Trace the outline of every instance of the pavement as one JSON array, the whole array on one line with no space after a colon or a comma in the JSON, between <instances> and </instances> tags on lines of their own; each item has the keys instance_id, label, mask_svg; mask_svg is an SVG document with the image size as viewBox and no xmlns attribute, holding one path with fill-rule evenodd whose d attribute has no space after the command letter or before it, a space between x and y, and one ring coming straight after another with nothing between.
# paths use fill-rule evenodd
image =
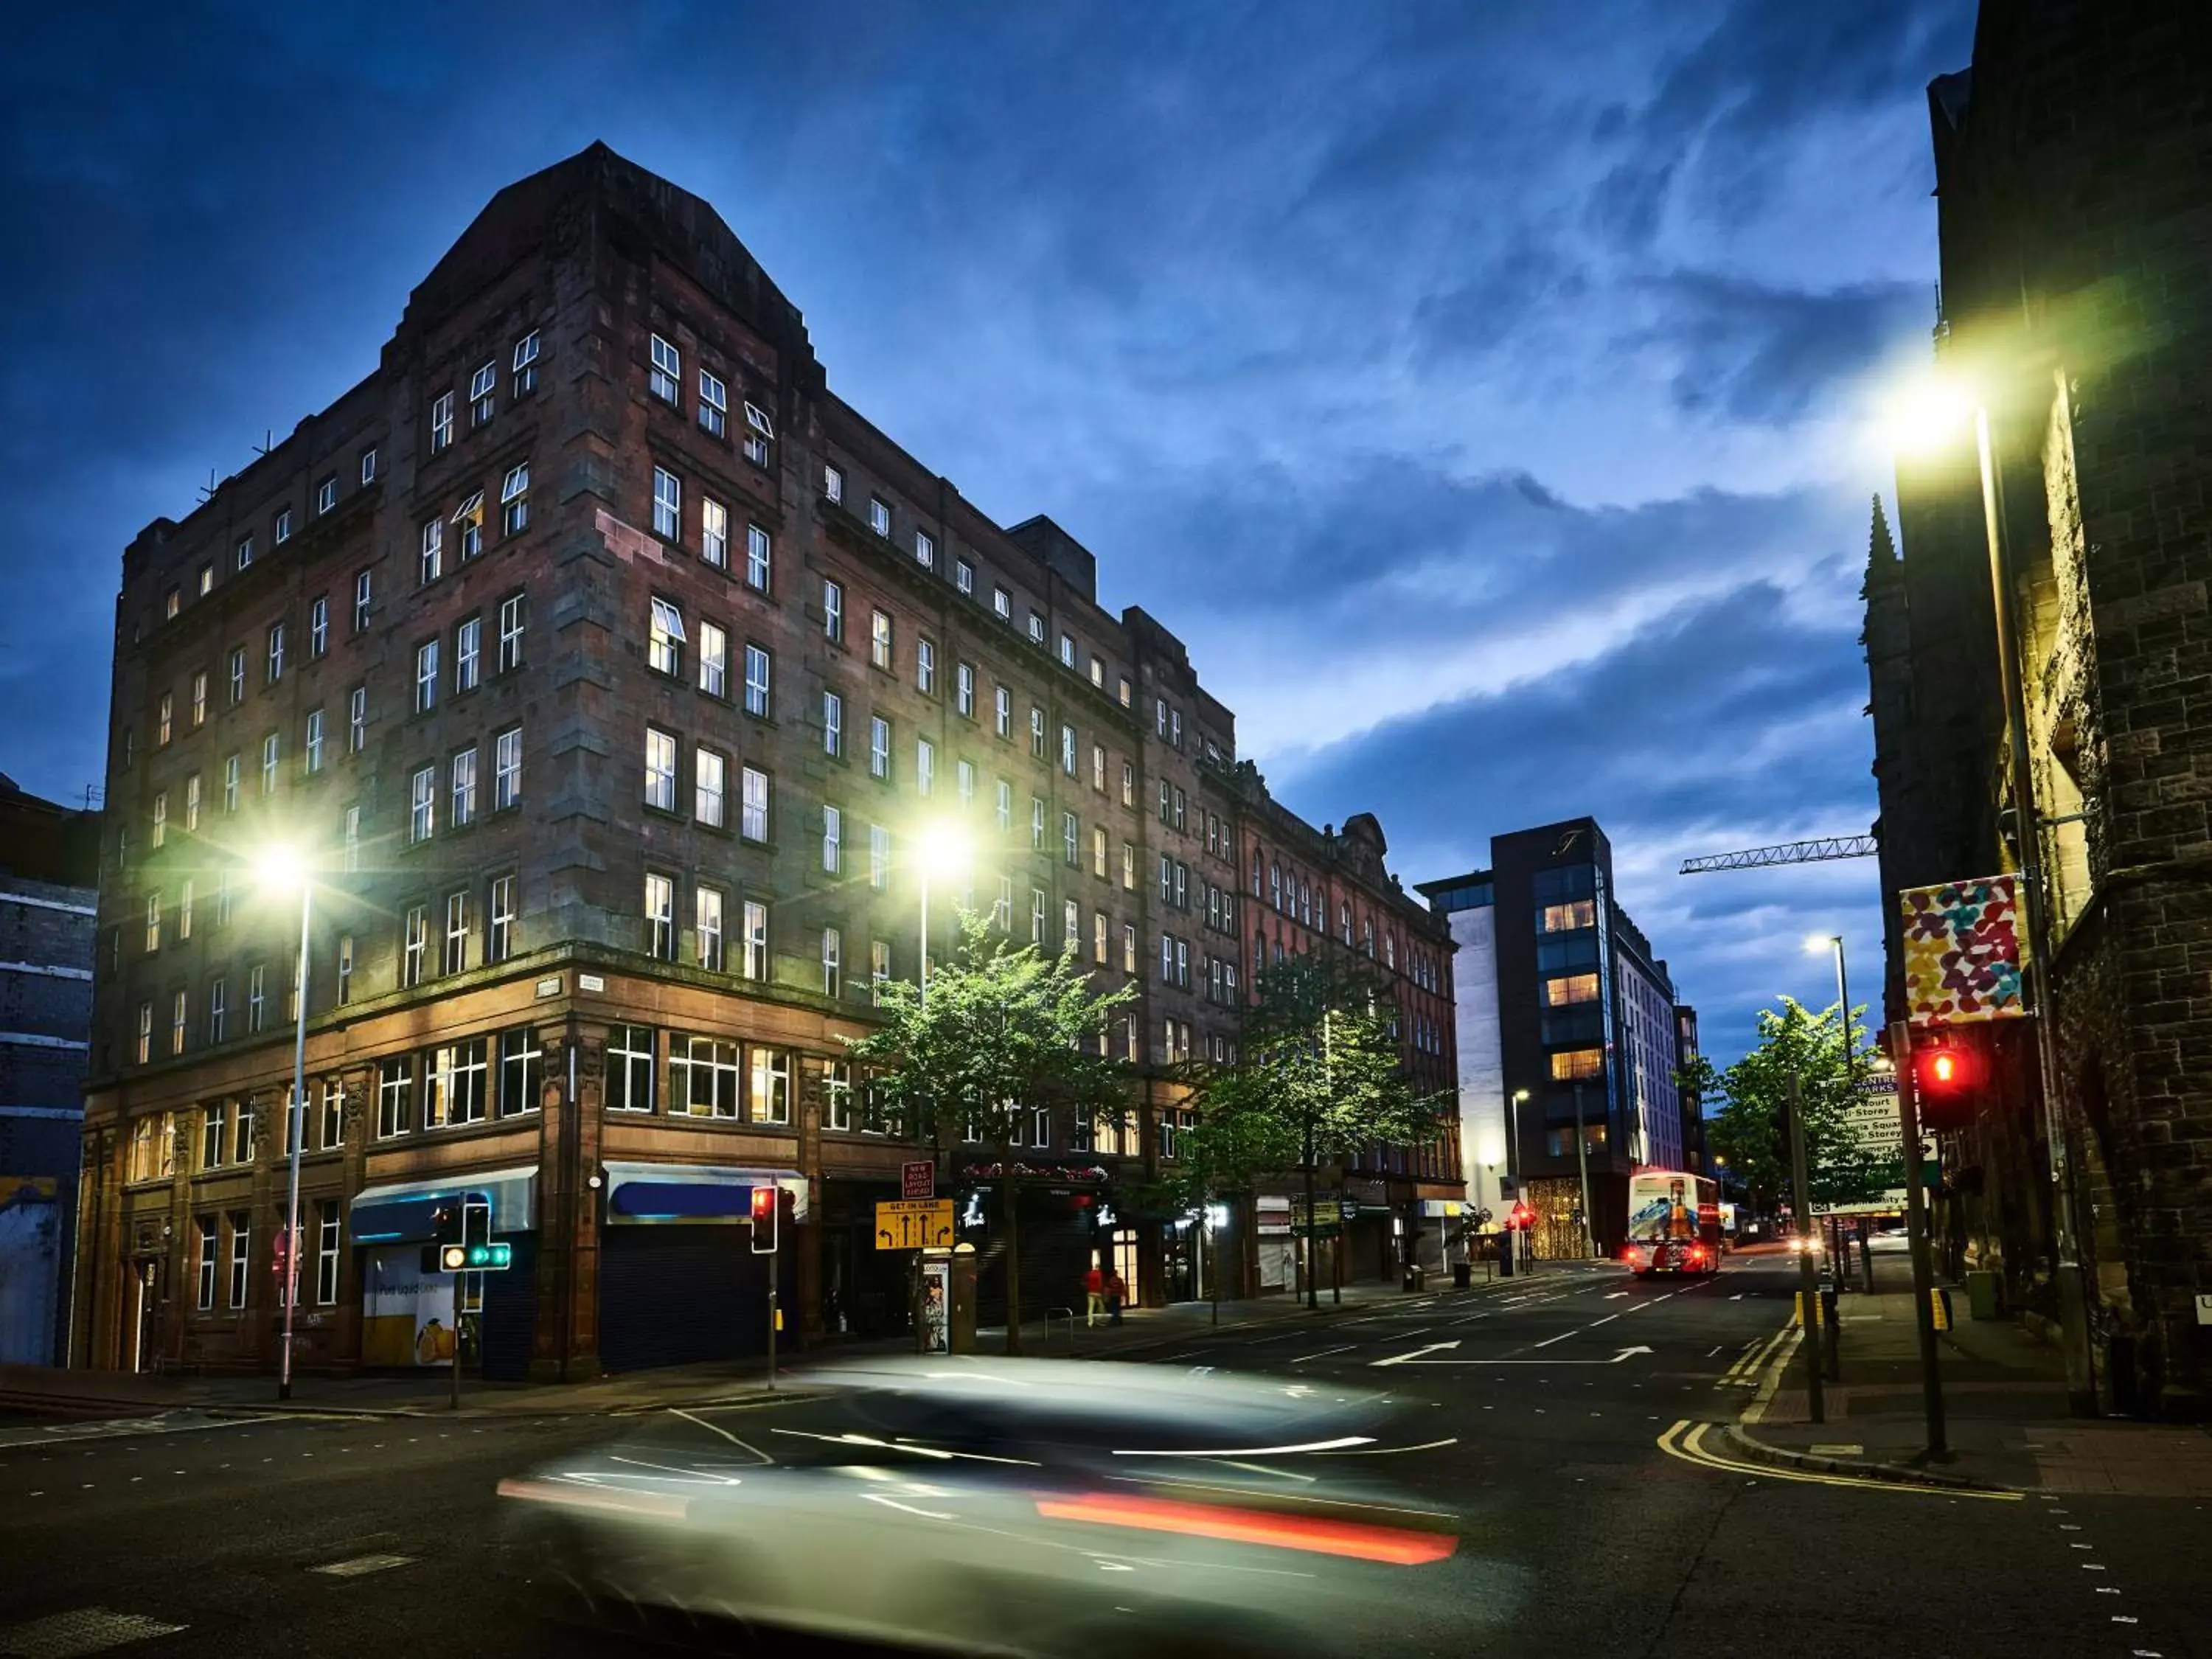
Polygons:
<instances>
[{"instance_id":1,"label":"pavement","mask_svg":"<svg viewBox=\"0 0 2212 1659\"><path fill-rule=\"evenodd\" d=\"M1386 1437L1335 1462L1246 1452L1214 1478L1279 1479L1287 1502L1353 1471L1391 1493L1382 1501L1455 1529L1455 1601L1441 1622L1407 1602L1345 1610L1362 1650L1412 1658L1499 1652L1710 1659L1785 1651L1875 1651L2011 1659L2022 1650L2134 1659L2212 1658L2212 1527L2203 1497L2150 1489L2100 1437L2139 1425L2070 1424L2047 1415L2047 1378L2000 1328L1963 1329L1946 1357L1960 1465L1914 1470L1877 1431L1911 1422L1917 1392L1897 1393L1881 1347L1905 1330L1876 1297L1846 1322L1841 1413L1820 1426L1795 1421L1789 1263L1733 1256L1717 1279L1642 1282L1597 1265L1548 1268L1527 1279L1419 1294L1364 1289L1326 1312L1269 1304L1133 1311L1119 1329L1075 1332L1078 1353L1192 1379L1239 1371L1278 1380L1294 1398L1382 1389L1393 1410ZM368 1655L456 1646L477 1659L629 1651L637 1645L560 1612L540 1558L504 1530L498 1481L619 1442L648 1469L774 1462L866 1425L849 1396L794 1385L772 1397L734 1369L561 1391L562 1410L469 1397L459 1419L404 1401L394 1416L180 1401L153 1416L0 1420L0 1655ZM1969 1444L1985 1423L2037 1457L2041 1486L1999 1485ZM1817 1443L1836 1468L1759 1461L1732 1432L1810 1458ZM874 1566L861 1544L823 1562L823 1584ZM2156 1431L2144 1462L2174 1466L2184 1436ZM2050 1475L2096 1464L2110 1486L2062 1487Z\"/></svg>"}]
</instances>

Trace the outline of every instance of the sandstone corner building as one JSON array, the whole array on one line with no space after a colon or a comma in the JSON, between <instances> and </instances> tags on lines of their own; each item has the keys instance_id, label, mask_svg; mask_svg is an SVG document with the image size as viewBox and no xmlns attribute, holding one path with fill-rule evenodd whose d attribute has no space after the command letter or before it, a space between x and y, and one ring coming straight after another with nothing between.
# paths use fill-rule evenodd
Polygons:
<instances>
[{"instance_id":1,"label":"sandstone corner building","mask_svg":"<svg viewBox=\"0 0 2212 1659\"><path fill-rule=\"evenodd\" d=\"M1184 1061L1227 1058L1262 952L1356 952L1391 982L1407 1061L1425 1091L1455 1077L1449 932L1389 874L1372 817L1317 830L1273 800L1177 638L1143 610L1100 608L1092 555L1047 518L997 526L830 392L799 316L707 204L598 146L500 192L414 293L374 371L179 522L156 520L126 550L119 603L71 1364L246 1370L276 1363L289 1134L302 1137L297 1362L309 1369L441 1363L455 1342L451 1284L416 1271L440 1202L477 1196L514 1266L486 1279L472 1363L493 1376L559 1376L741 1353L763 1344L767 1261L745 1249L751 1190L784 1188L793 1220L775 1262L803 1340L902 1328L901 1259L873 1249L872 1211L916 1151L870 1129L867 1084L841 1057L870 1021L874 985L918 966L915 834L957 818L978 851L960 900L1015 939L1076 950L1103 983L1142 990L1112 1043L1134 1064L1140 1108L1126 1132L1036 1116L1024 1139L1024 1279L1033 1310L1066 1300L1097 1251L1149 1301L1205 1289L1189 1218L1145 1213L1142 1183L1176 1158ZM1394 1246L1436 1255L1420 1218L1462 1192L1455 1120L1425 1146L1379 1149L1329 1178L1393 1219L1345 1248L1347 1277L1392 1271ZM255 854L274 843L303 849L317 866L307 957L306 1100L289 1113L300 901L256 889ZM955 1149L944 1177L986 1260L999 1224L977 1146ZM1263 1284L1264 1198L1231 1222L1225 1292ZM941 951L954 907L937 892L930 931Z\"/></svg>"}]
</instances>

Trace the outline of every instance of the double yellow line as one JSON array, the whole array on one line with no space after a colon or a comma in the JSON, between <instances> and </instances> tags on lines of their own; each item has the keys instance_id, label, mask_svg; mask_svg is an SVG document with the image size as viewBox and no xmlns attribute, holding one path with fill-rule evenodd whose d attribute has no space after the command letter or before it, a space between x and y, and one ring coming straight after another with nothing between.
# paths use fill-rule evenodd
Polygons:
<instances>
[{"instance_id":1,"label":"double yellow line","mask_svg":"<svg viewBox=\"0 0 2212 1659\"><path fill-rule=\"evenodd\" d=\"M1775 1352L1790 1335L1794 1328L1785 1324L1763 1342L1750 1344L1717 1382L1716 1386L1754 1388L1759 1384L1760 1374Z\"/></svg>"},{"instance_id":2,"label":"double yellow line","mask_svg":"<svg viewBox=\"0 0 2212 1659\"><path fill-rule=\"evenodd\" d=\"M1683 1419L1674 1423L1658 1437L1657 1447L1672 1457L1705 1468L1759 1478L1956 1498L2021 1501L2022 1492L1938 1486L1904 1481L1870 1479L1747 1462L1724 1456L1705 1444L1706 1436L1717 1425Z\"/></svg>"}]
</instances>

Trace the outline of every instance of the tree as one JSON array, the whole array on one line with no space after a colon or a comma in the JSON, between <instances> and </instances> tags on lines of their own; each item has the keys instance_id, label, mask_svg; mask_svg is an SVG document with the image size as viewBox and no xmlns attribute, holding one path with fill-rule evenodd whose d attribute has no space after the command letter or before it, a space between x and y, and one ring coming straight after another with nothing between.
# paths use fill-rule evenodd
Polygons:
<instances>
[{"instance_id":1,"label":"tree","mask_svg":"<svg viewBox=\"0 0 2212 1659\"><path fill-rule=\"evenodd\" d=\"M927 988L908 981L884 981L878 1005L884 1023L866 1038L848 1041L850 1057L869 1071L877 1110L896 1132L941 1146L949 1137L982 1140L998 1146L1006 1233L1008 1354L1020 1352L1018 1183L1013 1151L1018 1129L1036 1108L1118 1117L1128 1112L1124 1067L1105 1056L1107 1028L1115 1013L1137 995L1134 985L1095 994L1073 948L1049 959L1033 945L1013 946L993 932L986 917L963 910L950 957L931 971Z\"/></svg>"},{"instance_id":2,"label":"tree","mask_svg":"<svg viewBox=\"0 0 2212 1659\"><path fill-rule=\"evenodd\" d=\"M1317 1305L1316 1183L1317 1167L1370 1146L1424 1142L1437 1133L1438 1097L1417 1096L1404 1073L1388 994L1370 978L1310 958L1292 958L1258 973L1254 1003L1244 1011L1237 1058L1233 1063L1199 1066L1189 1077L1198 1123L1187 1137L1188 1156L1222 1191L1246 1189L1262 1175L1300 1172L1305 1193L1309 1306Z\"/></svg>"},{"instance_id":3,"label":"tree","mask_svg":"<svg viewBox=\"0 0 2212 1659\"><path fill-rule=\"evenodd\" d=\"M1834 1007L1816 1014L1786 996L1778 1010L1761 1009L1758 1015L1759 1041L1752 1051L1723 1072L1702 1057L1680 1075L1682 1081L1723 1103L1708 1124L1711 1147L1755 1194L1790 1191L1791 1178L1788 1124L1790 1073L1795 1070L1804 1129L1810 1198L1818 1204L1859 1202L1880 1190L1877 1163L1847 1121L1856 1080L1870 1069L1866 1049L1855 1055L1846 1051L1843 1025ZM1863 1008L1853 1011L1853 1043L1864 1029Z\"/></svg>"}]
</instances>

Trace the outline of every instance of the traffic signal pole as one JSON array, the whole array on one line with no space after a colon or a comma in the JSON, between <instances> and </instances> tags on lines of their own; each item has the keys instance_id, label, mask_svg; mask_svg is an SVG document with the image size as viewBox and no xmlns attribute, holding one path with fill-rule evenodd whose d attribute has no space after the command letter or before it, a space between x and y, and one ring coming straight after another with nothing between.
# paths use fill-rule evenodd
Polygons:
<instances>
[{"instance_id":1,"label":"traffic signal pole","mask_svg":"<svg viewBox=\"0 0 2212 1659\"><path fill-rule=\"evenodd\" d=\"M1793 1064L1789 1073L1789 1135L1793 1183L1793 1201L1801 1243L1808 1247L1800 1249L1800 1323L1804 1334L1803 1350L1808 1382L1809 1419L1815 1424L1825 1423L1822 1342L1820 1323L1822 1312L1818 1273L1810 1245L1816 1234L1808 1230L1811 1219L1807 1152L1803 1130L1798 1072Z\"/></svg>"},{"instance_id":2,"label":"traffic signal pole","mask_svg":"<svg viewBox=\"0 0 2212 1659\"><path fill-rule=\"evenodd\" d=\"M1931 1459L1948 1460L1949 1456L1934 1316L1934 1288L1928 1200L1923 1189L1924 1174L1917 1089L1909 1028L1900 1024L1891 1028L1893 1069L1896 1076L1907 1206L1907 1226L1916 1314L1915 1319L1923 1385L1927 1453Z\"/></svg>"}]
</instances>

